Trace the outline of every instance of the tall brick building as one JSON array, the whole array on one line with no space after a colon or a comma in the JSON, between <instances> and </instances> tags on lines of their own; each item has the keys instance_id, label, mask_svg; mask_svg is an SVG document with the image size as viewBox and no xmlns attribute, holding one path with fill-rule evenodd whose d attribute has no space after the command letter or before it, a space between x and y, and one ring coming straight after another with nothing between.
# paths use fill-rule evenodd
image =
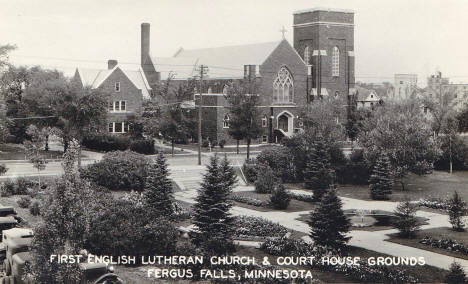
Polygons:
<instances>
[{"instance_id":1,"label":"tall brick building","mask_svg":"<svg viewBox=\"0 0 468 284\"><path fill-rule=\"evenodd\" d=\"M230 82L246 78L257 81L259 86L260 112L259 122L263 130L257 143L270 143L279 141L283 136L290 136L302 129L301 116L307 106L315 97L328 95L347 96L354 85L354 51L353 19L354 15L351 11L339 10L313 9L304 11L299 11L294 14L294 47L285 39L275 42L189 50L181 48L170 58L152 57L150 53L150 25L146 23L141 24L141 66L151 86L169 78L173 84L189 80L198 74L197 66L206 65L209 69L204 81L203 89L195 91L202 94L203 118L202 137L206 139L219 141L224 140L230 143L235 142L228 136L229 120L229 112L224 89Z\"/></svg>"},{"instance_id":2,"label":"tall brick building","mask_svg":"<svg viewBox=\"0 0 468 284\"><path fill-rule=\"evenodd\" d=\"M108 133L124 133L128 132L129 125L128 121L134 116L141 115L142 107L142 103L144 99L150 99L152 90L144 74L143 70L130 70L120 67L116 60L108 60L108 69L96 70L98 69L87 69L77 68L74 75L73 80L84 87L90 87L94 89L102 88L110 94L107 119L108 119Z\"/></svg>"},{"instance_id":3,"label":"tall brick building","mask_svg":"<svg viewBox=\"0 0 468 284\"><path fill-rule=\"evenodd\" d=\"M312 95L334 95L339 96L348 95L354 86L355 79L354 64L354 12L350 10L321 8L314 8L294 12L294 19L293 23L294 33L294 47L304 60L308 66L311 77Z\"/></svg>"}]
</instances>

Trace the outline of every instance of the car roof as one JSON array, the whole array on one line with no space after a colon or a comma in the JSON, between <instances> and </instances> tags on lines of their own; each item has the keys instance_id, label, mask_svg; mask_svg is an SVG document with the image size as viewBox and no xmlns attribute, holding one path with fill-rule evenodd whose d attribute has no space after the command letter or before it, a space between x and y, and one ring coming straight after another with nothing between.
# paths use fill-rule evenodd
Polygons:
<instances>
[{"instance_id":1,"label":"car roof","mask_svg":"<svg viewBox=\"0 0 468 284\"><path fill-rule=\"evenodd\" d=\"M33 234L33 230L29 228L11 228L13 229L3 230L3 235L7 236L9 238L16 238L26 236L32 236Z\"/></svg>"},{"instance_id":2,"label":"car roof","mask_svg":"<svg viewBox=\"0 0 468 284\"><path fill-rule=\"evenodd\" d=\"M8 217L0 217L0 224L9 224L13 223L16 224L18 223L16 219L15 218L11 216L6 216Z\"/></svg>"},{"instance_id":3,"label":"car roof","mask_svg":"<svg viewBox=\"0 0 468 284\"><path fill-rule=\"evenodd\" d=\"M103 263L88 263L82 262L84 263L80 263L79 265L82 270L87 270L100 268L107 267L107 264Z\"/></svg>"},{"instance_id":4,"label":"car roof","mask_svg":"<svg viewBox=\"0 0 468 284\"><path fill-rule=\"evenodd\" d=\"M32 238L14 238L8 240L8 247L11 248L26 246L29 246L32 242Z\"/></svg>"},{"instance_id":5,"label":"car roof","mask_svg":"<svg viewBox=\"0 0 468 284\"><path fill-rule=\"evenodd\" d=\"M7 206L0 206L0 211L15 211L14 208L15 207Z\"/></svg>"},{"instance_id":6,"label":"car roof","mask_svg":"<svg viewBox=\"0 0 468 284\"><path fill-rule=\"evenodd\" d=\"M19 252L21 253L17 253L13 256L13 260L18 263L25 263L27 261L31 261L32 259L32 254L29 252Z\"/></svg>"}]
</instances>

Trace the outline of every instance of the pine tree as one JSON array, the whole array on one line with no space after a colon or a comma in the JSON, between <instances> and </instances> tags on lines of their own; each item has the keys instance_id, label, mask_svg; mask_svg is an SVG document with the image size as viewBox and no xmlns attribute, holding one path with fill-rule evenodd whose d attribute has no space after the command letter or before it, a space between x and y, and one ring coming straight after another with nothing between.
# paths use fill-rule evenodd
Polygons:
<instances>
[{"instance_id":1,"label":"pine tree","mask_svg":"<svg viewBox=\"0 0 468 284\"><path fill-rule=\"evenodd\" d=\"M275 187L275 186L281 182L269 165L263 164L259 164L257 167L257 178L255 181L255 192L260 193L271 193Z\"/></svg>"},{"instance_id":2,"label":"pine tree","mask_svg":"<svg viewBox=\"0 0 468 284\"><path fill-rule=\"evenodd\" d=\"M151 213L158 215L169 216L173 214L173 197L172 184L168 177L169 173L167 165L166 159L162 153L159 153L154 163L150 165L145 182L144 191L145 203Z\"/></svg>"},{"instance_id":3,"label":"pine tree","mask_svg":"<svg viewBox=\"0 0 468 284\"><path fill-rule=\"evenodd\" d=\"M466 203L459 195L457 191L455 191L453 196L452 197L449 202L449 213L450 223L451 223L454 230L459 231L463 231L465 225L462 218L467 214Z\"/></svg>"},{"instance_id":4,"label":"pine tree","mask_svg":"<svg viewBox=\"0 0 468 284\"><path fill-rule=\"evenodd\" d=\"M193 222L196 226L198 230L192 233L194 243L203 246L208 253L223 254L234 250L232 235L232 218L229 212L232 205L228 200L235 183L235 179L234 172L226 158L220 163L218 158L214 155L211 159L203 178L194 207L194 213Z\"/></svg>"},{"instance_id":5,"label":"pine tree","mask_svg":"<svg viewBox=\"0 0 468 284\"><path fill-rule=\"evenodd\" d=\"M374 168L369 181L370 195L372 199L377 200L387 200L392 191L391 191L393 183L391 176L391 166L390 161L386 153L382 153L379 157Z\"/></svg>"},{"instance_id":6,"label":"pine tree","mask_svg":"<svg viewBox=\"0 0 468 284\"><path fill-rule=\"evenodd\" d=\"M270 199L270 203L273 207L273 208L281 210L287 209L289 205L291 198L291 197L289 193L284 187L281 183L280 183L276 185L271 193Z\"/></svg>"},{"instance_id":7,"label":"pine tree","mask_svg":"<svg viewBox=\"0 0 468 284\"><path fill-rule=\"evenodd\" d=\"M453 262L450 267L449 269L449 273L446 275L445 279L446 283L450 284L454 284L467 283L468 281L468 280L462 266L458 263L457 262Z\"/></svg>"},{"instance_id":8,"label":"pine tree","mask_svg":"<svg viewBox=\"0 0 468 284\"><path fill-rule=\"evenodd\" d=\"M320 200L324 194L333 182L334 178L334 170L331 168L329 151L328 147L323 140L320 138L312 144L312 148L309 152L305 170L304 171L304 178L305 182L304 187L307 189L312 189L314 193L315 200Z\"/></svg>"},{"instance_id":9,"label":"pine tree","mask_svg":"<svg viewBox=\"0 0 468 284\"><path fill-rule=\"evenodd\" d=\"M349 232L350 225L350 221L344 214L341 201L336 194L336 189L332 186L324 195L317 208L310 213L310 218L308 222L310 229L310 236L314 242L315 245L327 247L333 250L340 251L344 249L346 244L350 238L345 235Z\"/></svg>"},{"instance_id":10,"label":"pine tree","mask_svg":"<svg viewBox=\"0 0 468 284\"><path fill-rule=\"evenodd\" d=\"M417 218L416 220L417 205L414 204L407 200L398 204L397 209L396 207L395 214L397 219L393 225L399 230L402 237L410 238L414 236L415 232L419 229L420 225L418 223Z\"/></svg>"}]
</instances>

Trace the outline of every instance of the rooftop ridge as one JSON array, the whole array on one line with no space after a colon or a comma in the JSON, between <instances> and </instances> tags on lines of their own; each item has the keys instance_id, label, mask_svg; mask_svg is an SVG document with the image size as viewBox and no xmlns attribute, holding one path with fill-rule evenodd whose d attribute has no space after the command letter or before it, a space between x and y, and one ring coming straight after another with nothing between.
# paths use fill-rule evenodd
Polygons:
<instances>
[{"instance_id":1,"label":"rooftop ridge","mask_svg":"<svg viewBox=\"0 0 468 284\"><path fill-rule=\"evenodd\" d=\"M301 10L297 10L293 12L294 15L298 14L314 12L318 11L331 12L350 13L355 13L355 11L350 9L331 8L321 7L317 7L313 8L305 9Z\"/></svg>"}]
</instances>

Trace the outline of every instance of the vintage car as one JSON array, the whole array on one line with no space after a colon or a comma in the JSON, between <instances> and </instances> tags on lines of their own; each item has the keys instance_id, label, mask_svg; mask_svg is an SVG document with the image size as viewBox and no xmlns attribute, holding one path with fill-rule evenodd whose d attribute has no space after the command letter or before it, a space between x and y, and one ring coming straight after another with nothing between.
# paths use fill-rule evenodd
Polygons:
<instances>
[{"instance_id":1,"label":"vintage car","mask_svg":"<svg viewBox=\"0 0 468 284\"><path fill-rule=\"evenodd\" d=\"M8 206L4 206L0 205L0 217L3 217L15 215L17 214L14 208L15 207Z\"/></svg>"},{"instance_id":2,"label":"vintage car","mask_svg":"<svg viewBox=\"0 0 468 284\"><path fill-rule=\"evenodd\" d=\"M2 239L2 234L4 230L7 230L15 227L18 225L18 221L12 216L8 216L6 217L0 217L0 239Z\"/></svg>"}]
</instances>

